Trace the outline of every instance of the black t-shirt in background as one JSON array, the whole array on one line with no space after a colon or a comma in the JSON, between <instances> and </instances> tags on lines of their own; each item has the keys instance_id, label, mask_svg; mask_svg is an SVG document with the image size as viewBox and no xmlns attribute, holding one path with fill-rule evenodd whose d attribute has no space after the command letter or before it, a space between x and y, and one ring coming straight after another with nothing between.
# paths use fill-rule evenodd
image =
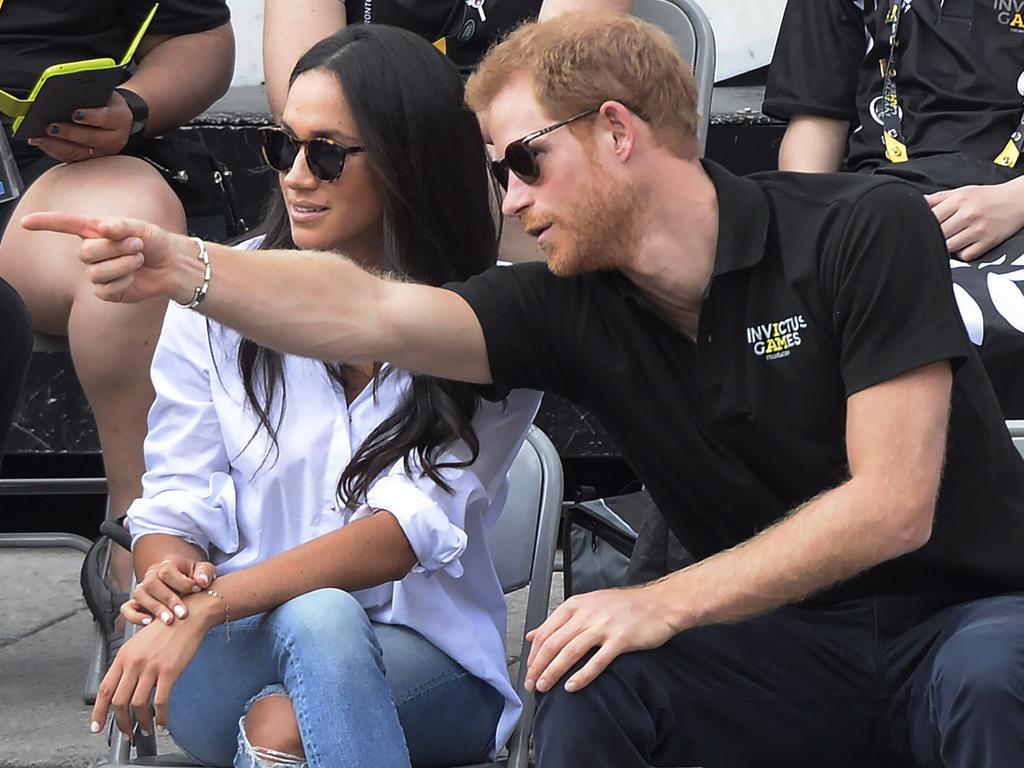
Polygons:
<instances>
[{"instance_id":1,"label":"black t-shirt in background","mask_svg":"<svg viewBox=\"0 0 1024 768\"><path fill-rule=\"evenodd\" d=\"M678 332L620 272L607 272L559 279L538 262L490 271L452 288L471 305L484 331L496 397L517 386L553 391L586 406L603 422L685 547L699 559L747 540L807 500L844 482L849 476L845 444L846 400L852 394L929 363L948 360L955 370L947 460L931 540L923 549L877 567L817 597L830 600L874 594L952 590L1000 591L1024 588L1024 466L1011 443L994 396L955 308L941 231L918 192L902 182L855 175L766 174L741 180L706 162L719 197L719 238L714 275L702 309L696 343Z\"/></svg>"},{"instance_id":2,"label":"black t-shirt in background","mask_svg":"<svg viewBox=\"0 0 1024 768\"><path fill-rule=\"evenodd\" d=\"M915 0L905 3L899 27L895 82L902 115L902 126L911 159L959 152L990 162L1001 152L1024 112L1024 99L1016 89L1024 68L1024 8L1020 3L989 0ZM797 115L823 116L851 122L848 169L863 172L887 164L881 140L881 100L883 77L879 62L889 57L889 27L884 23L889 0L789 0L769 72L763 110L766 114L786 121ZM1023 161L1016 172L1024 171Z\"/></svg>"},{"instance_id":3,"label":"black t-shirt in background","mask_svg":"<svg viewBox=\"0 0 1024 768\"><path fill-rule=\"evenodd\" d=\"M18 97L26 97L43 71L53 64L105 57L120 61L141 24L154 5L153 0L5 0L0 11L0 87ZM225 0L160 0L159 8L148 29L149 35L173 35L203 32L229 22L230 16ZM23 142L11 142L19 164L41 154ZM5 129L10 136L9 120L4 118Z\"/></svg>"},{"instance_id":4,"label":"black t-shirt in background","mask_svg":"<svg viewBox=\"0 0 1024 768\"><path fill-rule=\"evenodd\" d=\"M469 69L477 64L490 45L522 21L537 17L543 0L485 0L483 6L485 22L477 10L464 0L345 0L347 22L351 24L362 23L380 23L400 27L420 35L432 43L442 38L446 40L448 57L461 69Z\"/></svg>"}]
</instances>

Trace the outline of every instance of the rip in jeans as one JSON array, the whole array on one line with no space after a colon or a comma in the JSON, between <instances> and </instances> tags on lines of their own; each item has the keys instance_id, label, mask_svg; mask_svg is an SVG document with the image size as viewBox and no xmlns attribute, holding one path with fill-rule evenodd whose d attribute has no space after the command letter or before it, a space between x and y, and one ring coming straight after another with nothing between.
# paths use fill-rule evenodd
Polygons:
<instances>
[{"instance_id":1,"label":"rip in jeans","mask_svg":"<svg viewBox=\"0 0 1024 768\"><path fill-rule=\"evenodd\" d=\"M276 768L280 766L287 766L291 768L306 768L307 763L305 757L291 754L264 747L254 746L249 742L245 728L245 719L252 705L257 701L265 697L273 695L289 695L282 684L274 684L266 687L248 701L245 706L243 714L239 721L238 751L235 762L235 768Z\"/></svg>"}]
</instances>

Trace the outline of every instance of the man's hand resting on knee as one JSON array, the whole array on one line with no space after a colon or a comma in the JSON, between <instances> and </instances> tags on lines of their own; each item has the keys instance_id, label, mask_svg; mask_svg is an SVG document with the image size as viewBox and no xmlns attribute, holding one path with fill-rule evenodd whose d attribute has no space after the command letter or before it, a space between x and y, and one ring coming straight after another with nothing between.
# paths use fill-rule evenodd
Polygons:
<instances>
[{"instance_id":1,"label":"man's hand resting on knee","mask_svg":"<svg viewBox=\"0 0 1024 768\"><path fill-rule=\"evenodd\" d=\"M576 662L594 648L598 650L585 665L565 682L565 689L571 692L587 686L621 653L656 648L665 643L679 631L668 622L660 601L659 582L640 587L602 590L572 597L564 603L539 627L527 634L531 644L526 681L527 689L543 692L550 690Z\"/></svg>"}]
</instances>

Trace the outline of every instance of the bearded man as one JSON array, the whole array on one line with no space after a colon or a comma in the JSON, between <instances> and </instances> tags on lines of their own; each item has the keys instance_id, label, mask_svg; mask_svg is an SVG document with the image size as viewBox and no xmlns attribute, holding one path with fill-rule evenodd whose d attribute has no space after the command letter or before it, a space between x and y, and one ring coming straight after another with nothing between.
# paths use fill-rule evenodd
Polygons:
<instances>
[{"instance_id":1,"label":"bearded man","mask_svg":"<svg viewBox=\"0 0 1024 768\"><path fill-rule=\"evenodd\" d=\"M900 181L832 175L768 174L743 180L696 156L694 88L688 69L664 34L630 17L580 14L522 27L489 53L468 85L468 100L502 158L495 171L508 179L504 213L522 218L549 261L495 270L446 289L390 282L329 254L242 252L210 245L211 278L189 241L140 222L93 220L59 214L30 216L24 225L75 233L85 238L82 254L101 298L132 302L157 293L185 302L206 297L199 310L269 347L350 363L382 359L411 370L477 383L494 399L519 386L554 391L585 405L604 423L697 563L650 585L574 596L533 632L527 682L541 694L536 731L538 765L864 766L885 764L1001 768L1019 763L1024 747L1024 472L955 307L940 229L920 195Z\"/></svg>"}]
</instances>

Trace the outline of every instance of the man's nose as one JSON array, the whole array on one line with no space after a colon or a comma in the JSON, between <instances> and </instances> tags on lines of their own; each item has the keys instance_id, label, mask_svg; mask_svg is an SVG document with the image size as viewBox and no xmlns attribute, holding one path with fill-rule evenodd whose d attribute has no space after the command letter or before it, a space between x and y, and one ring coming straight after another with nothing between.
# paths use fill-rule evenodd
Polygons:
<instances>
[{"instance_id":1,"label":"man's nose","mask_svg":"<svg viewBox=\"0 0 1024 768\"><path fill-rule=\"evenodd\" d=\"M520 216L532 203L532 189L514 174L510 172L508 178L508 185L502 203L502 212L507 216Z\"/></svg>"}]
</instances>

